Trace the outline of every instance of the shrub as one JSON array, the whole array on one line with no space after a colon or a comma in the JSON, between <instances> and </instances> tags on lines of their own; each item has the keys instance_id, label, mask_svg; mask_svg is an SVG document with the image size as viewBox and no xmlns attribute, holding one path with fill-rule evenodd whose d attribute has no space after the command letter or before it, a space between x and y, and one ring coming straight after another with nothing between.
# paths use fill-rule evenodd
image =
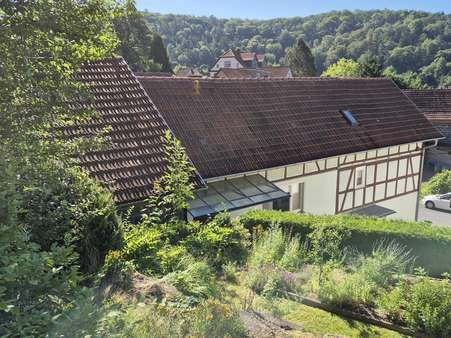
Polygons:
<instances>
[{"instance_id":1,"label":"shrub","mask_svg":"<svg viewBox=\"0 0 451 338\"><path fill-rule=\"evenodd\" d=\"M205 224L194 222L190 223L191 233L182 243L186 246L188 251L193 255L197 257L202 257L206 259L208 263L218 270L225 264L230 262L243 263L247 257L248 231L238 222L232 221L229 213L220 213L211 221Z\"/></svg>"},{"instance_id":2,"label":"shrub","mask_svg":"<svg viewBox=\"0 0 451 338\"><path fill-rule=\"evenodd\" d=\"M237 282L237 268L235 263L228 263L222 266L222 273L225 280L230 282L235 283Z\"/></svg>"},{"instance_id":3,"label":"shrub","mask_svg":"<svg viewBox=\"0 0 451 338\"><path fill-rule=\"evenodd\" d=\"M103 190L94 180L77 168L70 169L55 169L50 173L43 173L41 177L35 180L36 184L25 189L21 194L21 211L19 215L20 222L27 225L31 232L31 239L41 246L43 250L49 250L52 244L62 245L65 238L69 237L73 239L76 250L79 254L81 270L90 273L100 268L103 264L105 256L109 250L120 248L122 236L121 222L118 216L116 206L111 194Z\"/></svg>"},{"instance_id":4,"label":"shrub","mask_svg":"<svg viewBox=\"0 0 451 338\"><path fill-rule=\"evenodd\" d=\"M451 334L451 285L448 278L440 281L431 279L426 277L421 277L420 279L411 283L403 281L389 293L380 301L381 307L384 308L392 319L406 324L412 328L418 330L423 330L430 335L442 337L449 337Z\"/></svg>"},{"instance_id":5,"label":"shrub","mask_svg":"<svg viewBox=\"0 0 451 338\"><path fill-rule=\"evenodd\" d=\"M25 337L43 337L54 321L66 308L71 307L72 302L80 290L81 277L78 272L77 255L72 246L52 246L49 251L41 251L37 244L30 242L26 228L16 224L0 224L0 323L0 336Z\"/></svg>"},{"instance_id":6,"label":"shrub","mask_svg":"<svg viewBox=\"0 0 451 338\"><path fill-rule=\"evenodd\" d=\"M189 302L191 305L196 304L203 300L216 295L217 291L214 274L208 264L202 261L196 260L189 256L186 256L180 263L180 265L177 270L165 276L164 279L173 285L185 295L190 297Z\"/></svg>"},{"instance_id":7,"label":"shrub","mask_svg":"<svg viewBox=\"0 0 451 338\"><path fill-rule=\"evenodd\" d=\"M284 229L289 229L295 234L305 237L316 228L322 225L327 224L349 230L351 236L343 242L345 246L352 247L363 253L368 254L372 252L374 243L382 241L394 241L410 250L412 255L416 257L415 265L425 267L430 275L439 275L450 270L451 264L451 229L435 226L425 223L398 221L392 220L341 215L337 216L317 216L306 214L298 214L276 211L251 211L241 217L241 221L245 227L251 230L256 227L270 228L272 224L277 223Z\"/></svg>"},{"instance_id":8,"label":"shrub","mask_svg":"<svg viewBox=\"0 0 451 338\"><path fill-rule=\"evenodd\" d=\"M446 170L439 173L434 176L428 181L422 184L421 191L421 196L424 196L434 194L443 194L451 192L451 170Z\"/></svg>"}]
</instances>

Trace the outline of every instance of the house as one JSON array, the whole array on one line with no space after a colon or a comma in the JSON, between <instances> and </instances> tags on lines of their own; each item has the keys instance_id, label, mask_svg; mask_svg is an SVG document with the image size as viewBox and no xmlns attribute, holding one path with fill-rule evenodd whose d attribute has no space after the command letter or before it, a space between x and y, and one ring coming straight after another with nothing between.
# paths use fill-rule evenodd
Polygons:
<instances>
[{"instance_id":1,"label":"house","mask_svg":"<svg viewBox=\"0 0 451 338\"><path fill-rule=\"evenodd\" d=\"M238 48L232 48L223 53L216 61L210 70L212 77L218 71L223 68L230 68L234 69L245 68L260 68L264 66L264 55L253 52L243 52Z\"/></svg>"},{"instance_id":2,"label":"house","mask_svg":"<svg viewBox=\"0 0 451 338\"><path fill-rule=\"evenodd\" d=\"M442 136L408 98L388 79L295 78L291 79L195 79L138 77L139 81L170 128L185 147L188 155L207 187L197 191L188 211L190 217L203 218L223 210L230 210L234 216L252 208L288 210L316 214L356 213L408 220L416 219L418 194L425 148L433 146Z\"/></svg>"},{"instance_id":3,"label":"house","mask_svg":"<svg viewBox=\"0 0 451 338\"><path fill-rule=\"evenodd\" d=\"M177 77L183 77L200 78L208 76L208 72L206 75L202 70L195 68L187 68L182 70L175 75Z\"/></svg>"},{"instance_id":4,"label":"house","mask_svg":"<svg viewBox=\"0 0 451 338\"><path fill-rule=\"evenodd\" d=\"M261 68L252 69L246 68L222 68L215 73L214 77L219 78L292 78L293 76L290 67L263 67Z\"/></svg>"},{"instance_id":5,"label":"house","mask_svg":"<svg viewBox=\"0 0 451 338\"><path fill-rule=\"evenodd\" d=\"M426 90L404 90L404 93L415 103L419 110L423 112L428 119L428 120L446 137L438 142L438 147L428 150L426 154L426 169L432 173L430 174L446 169L451 169L451 89L430 89Z\"/></svg>"},{"instance_id":6,"label":"house","mask_svg":"<svg viewBox=\"0 0 451 338\"><path fill-rule=\"evenodd\" d=\"M87 105L96 109L100 114L88 123L81 123L65 128L67 137L77 137L101 133L107 126L111 145L105 149L90 152L80 156L81 167L111 191L118 205L138 204L152 194L152 185L166 170L165 156L161 137L168 128L180 139L196 171L193 178L196 190L188 212L188 217L201 219L226 209L237 215L252 208L276 209L317 214L335 214L349 212L413 220L415 216L424 150L433 145L442 136L415 106L391 81L384 79L344 79L322 78L272 79L199 79L144 76L136 78L122 59L109 59L88 64L79 74L79 79L90 87L93 98Z\"/></svg>"}]
</instances>

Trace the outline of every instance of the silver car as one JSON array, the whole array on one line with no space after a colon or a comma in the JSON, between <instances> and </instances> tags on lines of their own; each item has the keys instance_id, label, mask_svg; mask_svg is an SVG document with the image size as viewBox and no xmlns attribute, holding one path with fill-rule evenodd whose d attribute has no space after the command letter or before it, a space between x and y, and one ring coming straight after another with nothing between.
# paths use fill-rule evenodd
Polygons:
<instances>
[{"instance_id":1,"label":"silver car","mask_svg":"<svg viewBox=\"0 0 451 338\"><path fill-rule=\"evenodd\" d=\"M427 196L422 200L426 208L433 209L440 209L448 211L451 211L451 193L446 193L448 194L432 195Z\"/></svg>"}]
</instances>

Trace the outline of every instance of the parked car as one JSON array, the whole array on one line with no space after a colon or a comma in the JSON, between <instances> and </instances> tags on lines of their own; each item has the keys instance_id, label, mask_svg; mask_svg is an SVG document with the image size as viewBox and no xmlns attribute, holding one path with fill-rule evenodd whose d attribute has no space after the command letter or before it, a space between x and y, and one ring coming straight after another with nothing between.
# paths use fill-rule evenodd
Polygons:
<instances>
[{"instance_id":1,"label":"parked car","mask_svg":"<svg viewBox=\"0 0 451 338\"><path fill-rule=\"evenodd\" d=\"M424 198L422 200L426 208L433 209L440 209L448 211L451 211L451 193L446 193L448 194L433 195L429 195Z\"/></svg>"}]
</instances>

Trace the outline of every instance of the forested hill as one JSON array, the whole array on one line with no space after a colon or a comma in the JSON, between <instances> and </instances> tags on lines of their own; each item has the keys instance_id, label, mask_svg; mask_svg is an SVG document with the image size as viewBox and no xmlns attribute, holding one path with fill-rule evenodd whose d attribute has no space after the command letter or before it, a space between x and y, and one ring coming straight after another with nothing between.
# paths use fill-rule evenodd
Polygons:
<instances>
[{"instance_id":1,"label":"forested hill","mask_svg":"<svg viewBox=\"0 0 451 338\"><path fill-rule=\"evenodd\" d=\"M233 46L266 54L266 59L272 64L284 64L284 56L287 48L292 46L298 37L302 37L311 48L314 56L317 70L319 74L329 65L343 57L358 60L364 53L377 57L384 68L391 66L399 73L414 72L413 76L418 76L426 84L433 87L451 85L450 73L451 63L451 15L442 13L429 13L413 11L400 11L378 10L376 11L336 11L313 16L264 20L221 19L214 17L199 17L180 15L165 15L150 13L144 13L146 19L162 36L168 48L170 58L173 63L191 66L211 65L223 51Z\"/></svg>"}]
</instances>

